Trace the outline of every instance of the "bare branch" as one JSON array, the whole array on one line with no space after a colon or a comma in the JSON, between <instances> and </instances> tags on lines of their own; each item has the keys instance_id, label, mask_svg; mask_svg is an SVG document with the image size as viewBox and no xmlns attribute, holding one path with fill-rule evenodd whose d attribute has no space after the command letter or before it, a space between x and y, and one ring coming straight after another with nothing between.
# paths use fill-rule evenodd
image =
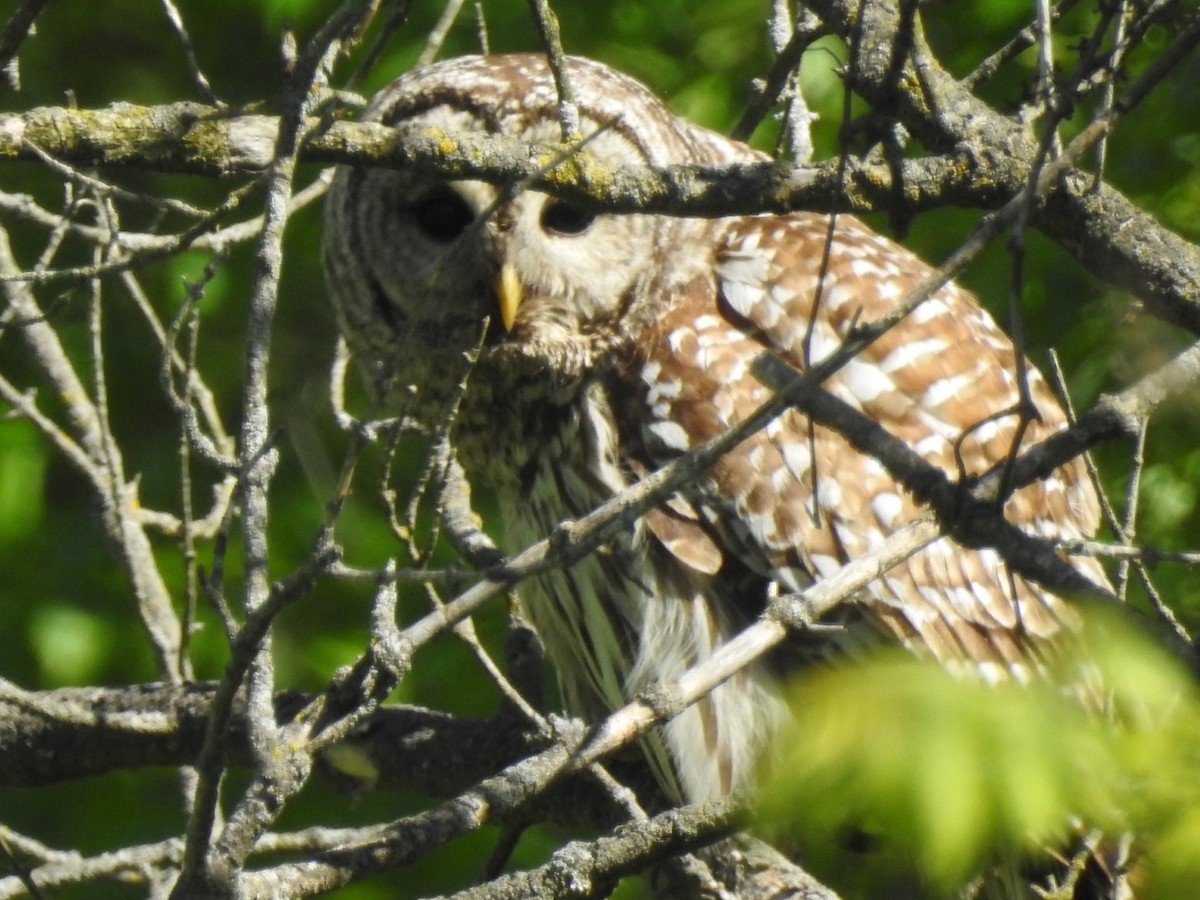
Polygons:
<instances>
[{"instance_id":1,"label":"bare branch","mask_svg":"<svg viewBox=\"0 0 1200 900\"><path fill-rule=\"evenodd\" d=\"M16 61L16 55L22 43L32 33L35 19L49 0L24 0L11 16L0 36L0 68L4 73L4 77L10 90L19 89L20 81Z\"/></svg>"},{"instance_id":2,"label":"bare branch","mask_svg":"<svg viewBox=\"0 0 1200 900\"><path fill-rule=\"evenodd\" d=\"M1072 0L1038 0L1036 19L963 79L946 72L921 31L935 7L907 0L771 0L773 59L737 127L743 137L778 103L796 136L809 115L794 99L801 62L817 37L847 45L842 144L865 138L863 154L809 166L768 159L737 167L614 168L595 159L581 140L557 24L546 0L527 0L559 90L561 144L531 145L484 134L405 130L339 120L364 104L351 90L397 42L402 57L434 58L461 12L462 0L448 0L427 40L404 33L411 1L346 0L309 41L286 35L284 96L235 110L222 105L204 73L176 0L162 0L150 16L169 21L199 103L0 112L0 165L38 175L0 198L11 241L0 233L0 400L5 418L25 418L53 453L79 473L132 592L165 683L118 689L25 690L0 679L0 783L33 788L106 772L177 766L189 817L184 835L85 857L0 826L0 851L12 860L0 898L119 880L140 884L149 896L311 896L405 864L489 823L506 830L498 855L534 820L598 828L600 837L568 845L530 872L496 875L459 897L603 895L622 877L699 847L655 888L682 896L836 896L802 872L770 859L758 885L744 844L712 846L741 825L736 802L658 813L648 769L619 752L791 638L823 628L822 615L852 611L857 591L936 540L996 549L1008 569L1055 588L1106 594L1063 559L1069 553L1117 559L1143 581L1158 615L1182 645L1191 637L1148 573L1150 567L1200 567L1200 554L1150 536L1152 479L1138 478L1155 449L1150 418L1166 402L1200 385L1200 343L1138 363L1136 383L1121 390L1096 377L1079 384L1110 391L1072 415L1070 425L986 475L957 481L821 387L822 382L920 305L1010 227L1024 240L1026 219L1098 276L1139 296L1149 313L1200 335L1200 247L1171 233L1102 177L1126 175L1107 138L1169 75L1178 81L1200 43L1200 13L1178 0L1116 1L1090 16ZM855 322L844 344L798 373L765 356L755 371L776 393L746 420L507 559L485 531L448 437L454 421L419 423L368 399L363 419L347 412L348 350L335 359L331 388L334 419L347 433L340 475L317 478L308 550L289 554L267 538L293 511L273 477L286 448L270 412L285 379L271 350L280 298L289 217L324 192L331 171L296 191L301 163L389 167L498 185L501 198L532 187L593 210L707 217L781 212L885 212L902 224L915 212L955 205L984 212L958 249L879 321ZM595 554L777 416L791 412L842 434L928 510L874 550L802 592L770 597L765 613L707 660L639 696L591 727L542 713L543 667L538 653L498 655L476 611L532 578ZM1114 539L1050 542L1009 525L999 501L1104 441L1135 439L1124 517L1108 508ZM326 587L357 592L364 639L359 655L311 695L276 690L272 634L279 613L305 599L315 608ZM357 790L396 789L445 799L422 812L364 827L272 832L279 814L316 772ZM424 679L410 677L433 641L458 635L503 699L494 718L475 720L385 703L394 687L424 691ZM168 397L167 451L151 456L117 440L140 397L127 397L115 347L127 322L152 358L140 383ZM190 632L205 597L230 644L220 683L192 683ZM211 366L233 309L246 340L243 394ZM0 67L14 60L45 0L23 0L0 35ZM401 547L362 542L362 505L376 516L380 484ZM386 12L346 81L328 84L333 61L359 38L377 7ZM202 274L165 298L154 295L162 273L177 279L183 252L211 252ZM1028 286L1019 254L1011 294L1018 351ZM1005 90L1038 51L1028 89L993 108L979 98ZM211 278L233 276L254 255L242 298ZM214 181L182 186L155 173L191 174ZM44 199L42 178L62 180L62 200ZM139 465L146 469L147 507L138 498ZM162 486L160 459L169 459L174 483ZM1084 20L1078 45L1063 36ZM416 441L433 448L422 468Z\"/></svg>"},{"instance_id":3,"label":"bare branch","mask_svg":"<svg viewBox=\"0 0 1200 900\"><path fill-rule=\"evenodd\" d=\"M700 216L714 216L800 209L828 210L831 195L849 211L888 209L901 195L909 212L947 203L989 208L1019 193L1026 186L1035 149L1016 125L978 103L940 73L938 108L964 107L939 127L937 144L947 144L946 127L960 129L948 155L902 161L897 173L889 166L846 159L844 186L834 162L807 169L776 162L728 170L679 166L660 170L612 169L579 152L547 172L548 155L559 151L476 133L448 135L408 134L398 143L394 130L374 124L338 122L309 136L299 158L317 162L415 168L456 178L478 178L499 183L520 182L594 208ZM130 166L211 175L261 171L271 158L270 139L276 121L266 116L232 116L190 103L153 108L126 106L87 111L47 109L0 117L0 160L36 158L32 145L78 165ZM1096 273L1144 298L1156 315L1200 334L1200 250L1165 229L1110 186L1096 188L1093 176L1072 170L1062 172L1031 216L1033 222ZM1115 103L1105 128L1138 101L1200 38L1200 13L1195 14L1178 34L1170 51Z\"/></svg>"}]
</instances>

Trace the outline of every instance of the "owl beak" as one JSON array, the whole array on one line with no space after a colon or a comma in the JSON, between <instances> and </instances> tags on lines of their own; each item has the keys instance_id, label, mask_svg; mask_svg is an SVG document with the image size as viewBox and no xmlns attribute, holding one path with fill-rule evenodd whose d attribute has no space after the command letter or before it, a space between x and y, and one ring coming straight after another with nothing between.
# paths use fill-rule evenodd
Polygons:
<instances>
[{"instance_id":1,"label":"owl beak","mask_svg":"<svg viewBox=\"0 0 1200 900\"><path fill-rule=\"evenodd\" d=\"M520 305L523 299L521 286L515 267L510 263L505 263L501 268L497 276L495 284L500 316L505 331L511 331Z\"/></svg>"}]
</instances>

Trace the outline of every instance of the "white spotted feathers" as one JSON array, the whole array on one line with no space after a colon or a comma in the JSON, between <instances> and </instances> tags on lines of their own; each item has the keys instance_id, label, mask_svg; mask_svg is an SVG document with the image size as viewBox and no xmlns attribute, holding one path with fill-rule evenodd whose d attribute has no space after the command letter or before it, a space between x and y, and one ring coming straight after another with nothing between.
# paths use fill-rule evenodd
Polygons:
<instances>
[{"instance_id":1,"label":"white spotted feathers","mask_svg":"<svg viewBox=\"0 0 1200 900\"><path fill-rule=\"evenodd\" d=\"M404 413L436 432L446 426L473 486L496 492L508 549L516 551L590 511L631 483L742 420L773 393L754 375L756 357L769 352L798 370L836 350L853 325L884 316L929 270L915 256L851 218L801 214L706 219L598 213L528 189L508 193L483 182L378 168L339 171L326 204L325 266L342 330L372 380ZM649 687L702 662L759 613L772 590L804 588L876 546L920 512L879 462L854 450L842 437L790 410L594 555L521 585L521 601L544 641L572 713L597 718ZM829 378L825 386L953 478L980 475L1016 452L1018 375L1011 342L971 295L949 284ZM995 552L967 550L944 539L886 574L835 614L844 628L828 639L809 636L804 652L831 655L844 646L882 638L985 678L1028 677L1055 634L1075 621L1068 603L1009 572ZM559 141L555 82L540 56L512 55L454 59L408 71L373 99L366 118L395 128L398 136L487 132L542 145ZM770 667L762 661L732 678L666 725L646 749L665 789L699 801L746 787L784 712ZM567 65L588 149L601 166L753 166L766 161L758 152L677 118L642 85L596 62L572 58ZM1014 524L1046 538L1090 536L1098 522L1098 502L1079 462L1009 497L1004 512ZM1065 427L1065 416L1039 373L1029 370L1029 386L1040 417L1024 432L1022 447ZM1075 561L1081 573L1104 580L1094 561ZM820 273L828 236L828 269Z\"/></svg>"},{"instance_id":2,"label":"white spotted feathers","mask_svg":"<svg viewBox=\"0 0 1200 900\"><path fill-rule=\"evenodd\" d=\"M812 214L747 218L732 226L715 254L712 291L689 294L661 322L641 373L653 402L645 428L647 446L661 453L692 446L737 424L770 396L748 365L759 352L772 352L797 369L806 369L804 343L812 314L829 220ZM1015 451L1018 396L1012 344L971 296L949 284L831 377L824 387L875 420L953 478L982 475ZM716 523L732 523L744 549L763 572L779 579L781 567L825 576L876 545L919 513L912 500L877 461L856 451L840 436L789 412L733 451L716 466L702 490ZM872 585L861 601L872 620L907 645L951 665L969 661L993 678L1005 671L1024 677L1039 642L1076 619L1064 601L1019 577L1010 577L993 551L970 551L942 541ZM879 319L929 271L924 263L847 215L838 218L809 340L809 355L816 362L840 345L852 324ZM1093 532L1099 508L1080 461L1010 497L1006 510L1011 519L1046 537L1073 538ZM1040 416L1023 433L1025 447L1066 426L1065 416L1041 375L1031 368L1028 383ZM1095 563L1081 560L1078 567L1100 584L1105 576ZM668 428L675 443L655 441Z\"/></svg>"}]
</instances>

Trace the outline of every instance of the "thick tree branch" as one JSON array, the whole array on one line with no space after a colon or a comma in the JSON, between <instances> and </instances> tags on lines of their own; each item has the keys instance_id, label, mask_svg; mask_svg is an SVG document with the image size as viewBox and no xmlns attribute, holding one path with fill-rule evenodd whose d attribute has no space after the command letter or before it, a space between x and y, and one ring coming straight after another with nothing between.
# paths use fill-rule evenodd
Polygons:
<instances>
[{"instance_id":1,"label":"thick tree branch","mask_svg":"<svg viewBox=\"0 0 1200 900\"><path fill-rule=\"evenodd\" d=\"M1015 196L1030 179L1038 144L1022 121L999 114L946 72L926 46L915 11L916 4L898 4L883 0L817 0L812 8L848 40L856 40L862 49L847 76L848 86L868 100L875 112L896 117L927 147L941 153L964 152L1004 196ZM1143 299L1155 315L1200 335L1200 250L1163 227L1117 191L1082 172L1069 173L1030 213L1032 223L1066 249L1088 270ZM1177 23L1172 44L1115 104L1118 114L1132 109L1200 42L1200 12L1192 11Z\"/></svg>"},{"instance_id":2,"label":"thick tree branch","mask_svg":"<svg viewBox=\"0 0 1200 900\"><path fill-rule=\"evenodd\" d=\"M217 690L215 682L199 682L188 685L151 684L114 688L67 688L38 692L26 691L0 680L0 785L28 787L58 783L113 771L158 766L185 766L195 763ZM534 749L536 739L515 718L465 719L414 707L395 706L374 712L347 747L374 772L377 786L442 796L450 795ZM229 725L222 736L222 750L234 765L251 765L244 697L239 697L230 714ZM275 697L275 720L287 723L314 698L289 691Z\"/></svg>"},{"instance_id":3,"label":"thick tree branch","mask_svg":"<svg viewBox=\"0 0 1200 900\"><path fill-rule=\"evenodd\" d=\"M582 151L546 171L561 149L482 134L449 134L432 130L398 139L393 129L371 123L336 122L322 129L314 119L299 159L310 162L413 168L450 177L517 182L605 210L712 216L808 209L828 212L832 197L839 209L862 212L892 209L902 201L904 214L947 205L994 208L1025 190L1036 149L1025 128L982 104L931 62L923 64L920 83L929 96L919 119L908 101L895 110L907 125L924 122L918 129L939 151L935 155L886 164L850 158L840 178L836 161L809 168L774 162L730 168L676 166L658 170L609 167ZM40 161L45 153L78 166L106 166L214 176L261 173L271 162L278 120L266 115L238 115L189 102L156 107L121 104L98 110L47 108L0 116L0 159ZM1156 316L1200 334L1200 249L1169 231L1114 189L1081 172L1073 172L1049 189L1031 220L1092 271L1143 298ZM888 72L866 68L853 81L870 99L897 105L894 92L876 84ZM1200 15L1196 16L1194 37L1200 41Z\"/></svg>"},{"instance_id":4,"label":"thick tree branch","mask_svg":"<svg viewBox=\"0 0 1200 900\"><path fill-rule=\"evenodd\" d=\"M1098 24L1082 43L1077 69L1057 86L1047 65L1032 99L1008 116L975 95L979 80L952 78L926 45L917 0L813 0L806 31L775 35L782 56L749 123L798 72L801 50L816 33L840 35L851 50L843 78L871 114L845 126L848 135L907 134L921 143L805 167L770 161L733 168L613 168L580 151L477 134L406 131L322 115L324 38L286 54L291 95L276 116L193 103L0 113L0 158L16 176L31 163L66 180L68 200L60 214L21 194L0 194L0 214L49 237L38 261L22 271L13 256L0 278L9 307L0 314L0 333L42 365L40 396L20 377L0 376L0 397L39 428L98 487L108 532L122 539L138 591L171 612L165 588L145 589L161 572L144 529L152 519L200 537L189 503L178 517L139 509L107 430L106 392L84 390L87 355L66 356L54 307L33 297L87 283L94 301L112 273L129 282L150 261L258 238L239 459L226 447L209 459L244 488L222 517L207 584L232 645L225 682L32 692L0 680L0 785L35 787L106 772L173 765L192 804L188 839L132 846L88 859L17 837L21 876L0 879L0 894L138 877L163 896L179 871L178 896L305 896L401 866L487 823L518 830L533 819L612 830L592 842L570 844L537 870L493 879L462 896L596 894L668 854L714 842L737 825L733 804L644 816L630 790L603 789L586 766L604 758L626 784L654 789L644 765L621 760L635 741L919 551L946 536L968 546L995 546L1013 570L1059 588L1088 588L1055 546L1006 523L995 502L999 493L1035 481L1100 442L1143 432L1146 419L1164 400L1200 383L1200 343L1120 393L1104 395L1069 428L1020 454L1005 471L960 484L820 387L823 380L926 298L1015 220L1037 225L1089 270L1142 298L1150 313L1200 334L1200 248L1176 236L1085 168L1087 155L1200 41L1200 15L1176 0L1158 0L1133 14L1132 41L1174 7L1170 42L1126 62L1124 40ZM397 585L427 577L389 562L369 574L377 588L370 646L317 697L275 692L267 648L275 611L310 592L318 577L345 572L333 525L354 475L352 464L308 558L267 579L266 502L274 437L268 415L267 355L289 211L322 192L323 182L294 194L299 163L409 168L444 177L533 186L593 209L705 217L799 210L887 211L897 219L948 204L991 211L957 251L879 322L857 322L845 344L806 371L776 373L777 394L745 421L506 561L486 544L470 515L446 518L451 536L480 568L457 597L423 616L396 615ZM846 436L932 510L803 593L774 597L765 613L709 659L639 697L586 731L572 722L536 728L512 710L477 721L409 707L378 708L422 647L526 579L591 554L771 419L792 408ZM419 792L444 800L426 811L365 828L276 835L267 831L315 766L338 782ZM232 178L230 199L209 211L116 188L90 170L111 174L158 172ZM238 515L245 526L246 608L240 624L223 595L226 540ZM196 365L196 345L178 354L174 327L154 329L179 415L188 415L186 381ZM44 0L25 0L0 39L0 64L14 55ZM1064 151L1054 128L1070 105L1083 112L1102 88L1107 95ZM805 880L784 890L745 889L717 863L711 869L740 896L832 896ZM145 232L123 231L116 211L145 200L158 215ZM252 216L241 198L264 196L266 213L256 220L224 224ZM222 789L222 772L247 769L249 785ZM347 24L378 0L346 0ZM205 96L214 97L193 58L192 78ZM1013 41L1036 40L1049 60L1046 30ZM72 250L80 242L94 251L87 267ZM186 49L191 41L176 13L172 22ZM198 428L182 430L197 449ZM323 38L342 33L331 19ZM0 827L6 851L14 834Z\"/></svg>"}]
</instances>

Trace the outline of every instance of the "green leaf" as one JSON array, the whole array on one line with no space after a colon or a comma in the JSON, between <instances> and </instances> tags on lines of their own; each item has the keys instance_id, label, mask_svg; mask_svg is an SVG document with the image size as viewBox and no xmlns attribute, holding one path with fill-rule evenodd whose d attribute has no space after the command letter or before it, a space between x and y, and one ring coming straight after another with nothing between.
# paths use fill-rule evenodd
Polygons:
<instances>
[{"instance_id":1,"label":"green leaf","mask_svg":"<svg viewBox=\"0 0 1200 900\"><path fill-rule=\"evenodd\" d=\"M29 422L9 422L0 431L0 451L3 455L3 464L0 468L0 539L16 537L31 533L40 522L43 510L44 476L46 465L46 451Z\"/></svg>"},{"instance_id":2,"label":"green leaf","mask_svg":"<svg viewBox=\"0 0 1200 900\"><path fill-rule=\"evenodd\" d=\"M95 680L107 657L108 649L116 645L110 624L104 618L71 606L46 603L34 613L29 626L29 635L32 648L46 683L57 685L72 685L85 684Z\"/></svg>"}]
</instances>

